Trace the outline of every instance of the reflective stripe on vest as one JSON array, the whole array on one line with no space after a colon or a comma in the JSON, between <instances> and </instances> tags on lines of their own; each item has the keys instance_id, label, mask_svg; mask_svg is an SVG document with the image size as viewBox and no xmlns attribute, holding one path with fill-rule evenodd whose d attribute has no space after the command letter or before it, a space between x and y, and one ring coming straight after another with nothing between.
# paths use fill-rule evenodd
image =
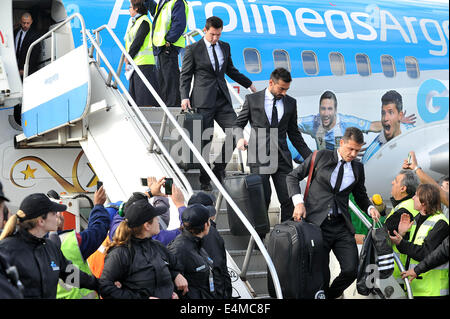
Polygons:
<instances>
[{"instance_id":1,"label":"reflective stripe on vest","mask_svg":"<svg viewBox=\"0 0 450 319\"><path fill-rule=\"evenodd\" d=\"M63 282L60 278L57 289L57 299L97 299L98 295L95 291L83 288L77 288L76 280L79 280L79 276L76 276L77 270L74 269L71 273L74 275L70 275L66 278L66 282ZM91 275L91 272L88 265L84 260L81 254L75 230L61 235L61 250L65 258L73 262L71 263L77 266L79 270Z\"/></svg>"},{"instance_id":2,"label":"reflective stripe on vest","mask_svg":"<svg viewBox=\"0 0 450 319\"><path fill-rule=\"evenodd\" d=\"M414 207L414 202L412 198L408 199L401 202L393 208L392 209L390 213L386 216L385 222L397 211L402 208L403 208L410 212L413 216L414 218L418 213L419 215L419 211L415 210ZM400 284L404 284L404 282L402 278L401 277L401 272L397 264L395 263L393 275ZM397 245L392 245L393 247L393 251L397 254L404 267L407 259L407 257L405 254L401 254L398 250L396 246Z\"/></svg>"},{"instance_id":3,"label":"reflective stripe on vest","mask_svg":"<svg viewBox=\"0 0 450 319\"><path fill-rule=\"evenodd\" d=\"M420 275L423 279L416 279L411 282L411 288L414 296L444 296L449 294L448 267L448 263L445 264L432 269ZM446 217L440 212L428 217L426 221L423 222L417 231L413 244L421 246L428 234L440 220L444 220L447 224L449 223ZM419 262L411 258L409 269L414 268ZM416 222L411 229L412 235L416 229Z\"/></svg>"},{"instance_id":4,"label":"reflective stripe on vest","mask_svg":"<svg viewBox=\"0 0 450 319\"><path fill-rule=\"evenodd\" d=\"M144 42L138 52L133 59L137 65L155 65L155 59L153 53L153 48L150 40L151 38L151 34L152 24L147 15L143 15L137 19L133 25L133 18L130 18L127 29L125 37L125 48L128 53L130 48L130 47L134 40L137 32L142 22L145 21L149 24L150 30L145 39Z\"/></svg>"},{"instance_id":5,"label":"reflective stripe on vest","mask_svg":"<svg viewBox=\"0 0 450 319\"><path fill-rule=\"evenodd\" d=\"M172 0L165 3L164 4L157 18L152 38L153 44L156 47L164 46L166 43L165 36L169 31L171 26L172 14L172 10L177 0ZM185 46L185 39L182 35L173 45L184 48ZM188 18L189 8L185 0L183 0L185 7L186 23ZM158 12L159 8L159 2L155 11ZM185 33L187 29L187 23L185 29L183 33Z\"/></svg>"}]
</instances>

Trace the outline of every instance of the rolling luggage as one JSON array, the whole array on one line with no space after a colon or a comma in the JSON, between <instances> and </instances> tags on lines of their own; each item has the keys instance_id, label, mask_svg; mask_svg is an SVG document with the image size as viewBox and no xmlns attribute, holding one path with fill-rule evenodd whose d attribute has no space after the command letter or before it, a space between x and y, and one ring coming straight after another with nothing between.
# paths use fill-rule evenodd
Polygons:
<instances>
[{"instance_id":1,"label":"rolling luggage","mask_svg":"<svg viewBox=\"0 0 450 319\"><path fill-rule=\"evenodd\" d=\"M264 193L261 176L254 174L236 173L225 177L223 185L226 190L246 217L255 229L258 234L266 234L271 230L265 203ZM229 225L231 233L236 236L250 235L247 229L236 214L230 205L227 202L227 212Z\"/></svg>"},{"instance_id":2,"label":"rolling luggage","mask_svg":"<svg viewBox=\"0 0 450 319\"><path fill-rule=\"evenodd\" d=\"M319 226L307 222L303 220L299 222L288 220L280 224L275 225L270 235L268 246L268 252L274 264L280 282L283 298L290 299L325 299L324 288L324 267L329 266L324 264L327 259L324 252L322 234ZM268 272L268 289L271 297L276 298L275 290L270 272Z\"/></svg>"},{"instance_id":3,"label":"rolling luggage","mask_svg":"<svg viewBox=\"0 0 450 319\"><path fill-rule=\"evenodd\" d=\"M197 149L201 152L202 147L201 142L201 137L203 132L202 119L202 115L193 111L190 108L188 112L183 111L175 117L178 123L185 131L190 138L191 142L193 142ZM192 152L184 142L179 134L174 138L176 138L171 146L171 150L170 154L175 160L180 168L184 169L185 171L191 169L200 169L201 165L195 157L194 157ZM176 149L172 148L177 145Z\"/></svg>"}]
</instances>

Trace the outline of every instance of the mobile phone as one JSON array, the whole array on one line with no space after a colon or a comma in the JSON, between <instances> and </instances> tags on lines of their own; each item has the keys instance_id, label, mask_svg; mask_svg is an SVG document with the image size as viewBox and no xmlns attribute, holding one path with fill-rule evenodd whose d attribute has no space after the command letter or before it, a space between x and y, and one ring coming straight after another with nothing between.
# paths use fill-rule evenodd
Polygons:
<instances>
[{"instance_id":1,"label":"mobile phone","mask_svg":"<svg viewBox=\"0 0 450 319\"><path fill-rule=\"evenodd\" d=\"M103 187L103 182L101 181L97 181L97 190L99 190L102 185Z\"/></svg>"},{"instance_id":2,"label":"mobile phone","mask_svg":"<svg viewBox=\"0 0 450 319\"><path fill-rule=\"evenodd\" d=\"M170 195L172 194L172 190L173 180L172 178L166 178L165 181L165 185L164 183L165 189L165 193L166 195Z\"/></svg>"},{"instance_id":3,"label":"mobile phone","mask_svg":"<svg viewBox=\"0 0 450 319\"><path fill-rule=\"evenodd\" d=\"M412 154L408 153L408 164L411 164L412 160L411 159L411 155Z\"/></svg>"}]
</instances>

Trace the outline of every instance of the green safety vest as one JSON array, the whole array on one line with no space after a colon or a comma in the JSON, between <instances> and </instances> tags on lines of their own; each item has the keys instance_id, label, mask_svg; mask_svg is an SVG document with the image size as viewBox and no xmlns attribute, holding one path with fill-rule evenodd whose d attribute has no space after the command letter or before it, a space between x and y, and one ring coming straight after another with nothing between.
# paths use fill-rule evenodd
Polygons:
<instances>
[{"instance_id":1,"label":"green safety vest","mask_svg":"<svg viewBox=\"0 0 450 319\"><path fill-rule=\"evenodd\" d=\"M385 221L389 219L389 217L393 215L396 211L402 208L403 208L409 211L413 216L414 218L418 213L419 215L419 211L415 210L414 207L414 202L412 198L403 201L393 208L386 218ZM395 262L393 275L397 280L398 282L403 284L404 282L401 278L401 272L399 268ZM393 250L399 257L399 258L403 265L405 265L407 257L407 255L403 254L400 253L397 248L396 245L393 245Z\"/></svg>"},{"instance_id":2,"label":"green safety vest","mask_svg":"<svg viewBox=\"0 0 450 319\"><path fill-rule=\"evenodd\" d=\"M172 10L177 0L172 0L165 3L164 4L157 18L155 27L153 31L153 37L152 35L153 45L156 47L164 46L166 43L165 37L169 30L170 30L172 17ZM185 39L182 35L173 45L183 48L185 47ZM186 2L187 1L183 1L185 5L185 9L186 21L187 21L188 17L189 8ZM159 9L159 4L162 0L157 4L156 13ZM187 29L187 23L184 32L185 33Z\"/></svg>"},{"instance_id":3,"label":"green safety vest","mask_svg":"<svg viewBox=\"0 0 450 319\"><path fill-rule=\"evenodd\" d=\"M78 243L75 230L64 234L60 236L61 240L61 250L66 259L70 260L75 265L82 271L92 276L92 274L88 265L86 261L83 259ZM76 288L65 283L60 279L58 284L57 291L57 299L98 299L98 295L95 291L83 288Z\"/></svg>"},{"instance_id":4,"label":"green safety vest","mask_svg":"<svg viewBox=\"0 0 450 319\"><path fill-rule=\"evenodd\" d=\"M417 278L411 282L411 287L413 296L423 296L427 297L438 296L444 296L449 295L449 264L447 263L432 269L420 275L423 279ZM448 219L440 212L428 217L418 229L413 244L416 245L422 245L429 232L431 231L436 223L441 220L445 220L447 224L449 223ZM420 262L411 258L409 268L410 269L414 268ZM416 233L416 223L414 223L411 229L411 234Z\"/></svg>"},{"instance_id":5,"label":"green safety vest","mask_svg":"<svg viewBox=\"0 0 450 319\"><path fill-rule=\"evenodd\" d=\"M143 44L134 58L134 62L138 65L155 65L155 59L153 53L153 49L152 44L150 40L151 38L151 34L152 24L150 20L147 15L143 15L137 19L133 25L133 18L130 19L128 25L127 30L125 36L125 48L128 53L130 48L130 47L134 40L137 32L140 26L143 21L147 21L150 27L150 31L147 35L145 39Z\"/></svg>"}]
</instances>

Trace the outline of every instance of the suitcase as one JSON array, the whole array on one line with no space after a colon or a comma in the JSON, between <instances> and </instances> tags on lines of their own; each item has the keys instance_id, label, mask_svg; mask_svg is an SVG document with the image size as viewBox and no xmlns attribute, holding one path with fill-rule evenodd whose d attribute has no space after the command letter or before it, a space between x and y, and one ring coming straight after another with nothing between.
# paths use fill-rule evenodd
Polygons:
<instances>
[{"instance_id":1,"label":"suitcase","mask_svg":"<svg viewBox=\"0 0 450 319\"><path fill-rule=\"evenodd\" d=\"M272 260L280 282L283 298L290 299L325 299L324 288L324 269L326 260L323 245L322 233L319 226L307 222L303 220L299 222L288 220L280 224L275 225L270 235L268 246L268 252ZM268 290L271 297L276 298L275 290L270 272L268 272Z\"/></svg>"},{"instance_id":2,"label":"suitcase","mask_svg":"<svg viewBox=\"0 0 450 319\"><path fill-rule=\"evenodd\" d=\"M270 225L265 202L262 180L260 176L256 174L237 173L225 177L223 185L226 190L235 202L245 216L255 229L258 234L267 234L270 230ZM227 212L229 225L231 233L236 236L240 236L249 235L249 232L230 205L227 202Z\"/></svg>"},{"instance_id":3,"label":"suitcase","mask_svg":"<svg viewBox=\"0 0 450 319\"><path fill-rule=\"evenodd\" d=\"M176 115L176 119L179 125L184 129L186 133L190 138L191 142L193 142L195 147L201 152L202 147L201 138L203 132L202 119L202 115L191 110L187 112L182 110L180 114ZM180 168L184 169L186 171L192 169L200 169L201 165L198 161L194 156L192 152L185 143L180 136L177 132L177 134L172 142L170 154L175 160ZM173 149L176 144L178 148ZM178 143L182 143L181 145Z\"/></svg>"}]
</instances>

